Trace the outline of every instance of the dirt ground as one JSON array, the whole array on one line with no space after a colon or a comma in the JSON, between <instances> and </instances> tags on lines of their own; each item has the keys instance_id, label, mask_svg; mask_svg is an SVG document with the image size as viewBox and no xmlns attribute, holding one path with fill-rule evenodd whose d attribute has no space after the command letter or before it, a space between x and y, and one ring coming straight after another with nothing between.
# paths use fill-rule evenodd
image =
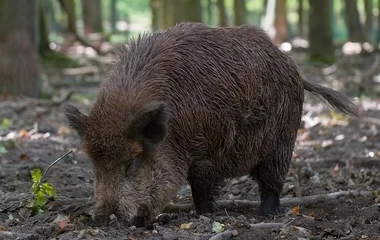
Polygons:
<instances>
[{"instance_id":1,"label":"dirt ground","mask_svg":"<svg viewBox=\"0 0 380 240\"><path fill-rule=\"evenodd\" d=\"M293 201L299 197L304 200L300 206L293 202L284 205L285 212L272 218L262 218L257 215L258 186L246 176L234 179L228 179L218 199L229 200L217 213L198 216L193 211L162 214L151 229L122 226L116 219L107 227L95 227L91 225L92 188L93 178L92 167L86 156L79 148L80 141L78 136L68 128L67 122L60 109L60 105L48 100L34 100L26 99L0 101L0 121L5 118L10 120L10 127L0 129L0 145L7 150L0 154L0 239L140 239L144 240L209 239L380 239L380 198L378 194L380 187L380 99L374 97L366 100L362 99L358 102L363 111L361 119L345 117L335 113L316 99L307 94L304 111L303 126L300 128L291 167L283 192L284 201ZM51 168L47 175L47 181L53 185L57 193L55 198L49 201L43 213L34 215L24 205L26 199L31 196L31 170L37 168L45 169L52 162L69 150L74 150L70 155ZM84 112L88 112L96 91L96 87L74 87L77 91L69 98ZM301 68L310 81L324 81L320 68L305 66ZM183 186L172 203L191 203L191 194L189 186ZM234 207L231 200L248 200L253 206ZM330 197L337 192L349 190L336 199ZM223 226L222 232L217 231L218 224ZM63 92L68 89L61 88L58 92Z\"/></svg>"}]
</instances>

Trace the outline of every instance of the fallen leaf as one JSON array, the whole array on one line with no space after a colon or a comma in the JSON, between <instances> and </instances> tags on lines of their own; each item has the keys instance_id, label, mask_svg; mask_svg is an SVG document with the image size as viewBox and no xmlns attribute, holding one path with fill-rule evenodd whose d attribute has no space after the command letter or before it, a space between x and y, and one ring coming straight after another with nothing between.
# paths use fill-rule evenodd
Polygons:
<instances>
[{"instance_id":1,"label":"fallen leaf","mask_svg":"<svg viewBox=\"0 0 380 240\"><path fill-rule=\"evenodd\" d=\"M21 129L18 134L19 136L20 137L24 137L22 138L29 139L30 138L30 134L25 129Z\"/></svg>"},{"instance_id":2,"label":"fallen leaf","mask_svg":"<svg viewBox=\"0 0 380 240\"><path fill-rule=\"evenodd\" d=\"M293 215L299 215L300 213L300 209L301 209L299 205L298 205L294 207L293 207L291 211Z\"/></svg>"},{"instance_id":3,"label":"fallen leaf","mask_svg":"<svg viewBox=\"0 0 380 240\"><path fill-rule=\"evenodd\" d=\"M60 220L62 221L58 221L58 225L59 229L63 229L67 227L68 223L66 220Z\"/></svg>"},{"instance_id":4,"label":"fallen leaf","mask_svg":"<svg viewBox=\"0 0 380 240\"><path fill-rule=\"evenodd\" d=\"M30 156L27 154L24 153L20 155L20 160L23 161L30 159Z\"/></svg>"},{"instance_id":5,"label":"fallen leaf","mask_svg":"<svg viewBox=\"0 0 380 240\"><path fill-rule=\"evenodd\" d=\"M58 130L57 133L60 135L66 135L71 132L70 131L70 130L67 126L61 125Z\"/></svg>"},{"instance_id":6,"label":"fallen leaf","mask_svg":"<svg viewBox=\"0 0 380 240\"><path fill-rule=\"evenodd\" d=\"M184 223L180 225L180 229L190 229L193 223L191 222L187 223Z\"/></svg>"}]
</instances>

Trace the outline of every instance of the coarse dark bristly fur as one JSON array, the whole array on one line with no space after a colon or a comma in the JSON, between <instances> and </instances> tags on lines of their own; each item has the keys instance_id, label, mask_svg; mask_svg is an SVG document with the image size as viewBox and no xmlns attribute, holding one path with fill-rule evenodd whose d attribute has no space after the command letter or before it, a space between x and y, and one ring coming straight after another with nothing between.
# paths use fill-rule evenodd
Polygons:
<instances>
[{"instance_id":1,"label":"coarse dark bristly fur","mask_svg":"<svg viewBox=\"0 0 380 240\"><path fill-rule=\"evenodd\" d=\"M249 174L258 182L261 195L260 215L276 214L280 208L279 198L290 163L298 129L301 119L305 89L324 98L335 108L345 114L356 115L356 107L346 96L333 90L305 81L292 59L278 49L261 29L251 26L220 28L211 28L203 24L184 22L164 31L144 35L131 42L128 47L122 48L101 85L95 102L88 116L82 114L71 104L66 105L65 112L71 125L81 137L84 150L92 160L95 178L94 193L96 220L104 225L112 212L120 219L139 226L150 222L176 194L180 187L188 181L191 186L194 205L197 213L205 213L214 211L214 197L223 179Z\"/></svg>"}]
</instances>

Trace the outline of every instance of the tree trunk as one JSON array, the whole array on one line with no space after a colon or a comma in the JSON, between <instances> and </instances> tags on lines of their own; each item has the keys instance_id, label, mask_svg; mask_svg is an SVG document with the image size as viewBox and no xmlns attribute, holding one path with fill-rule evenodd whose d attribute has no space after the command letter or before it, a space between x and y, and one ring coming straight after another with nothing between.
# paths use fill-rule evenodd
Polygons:
<instances>
[{"instance_id":1,"label":"tree trunk","mask_svg":"<svg viewBox=\"0 0 380 240\"><path fill-rule=\"evenodd\" d=\"M110 9L110 24L112 33L116 33L117 31L116 23L117 23L118 18L117 14L117 10L115 9L117 9L116 4L117 6L117 0L111 0Z\"/></svg>"},{"instance_id":2,"label":"tree trunk","mask_svg":"<svg viewBox=\"0 0 380 240\"><path fill-rule=\"evenodd\" d=\"M213 21L213 16L212 12L213 2L212 0L207 0L207 8L208 24L211 25L212 25Z\"/></svg>"},{"instance_id":3,"label":"tree trunk","mask_svg":"<svg viewBox=\"0 0 380 240\"><path fill-rule=\"evenodd\" d=\"M38 47L39 53L42 57L43 56L48 52L51 51L49 47L49 38L48 33L49 33L46 21L46 12L42 2L40 2L39 7L39 38Z\"/></svg>"},{"instance_id":4,"label":"tree trunk","mask_svg":"<svg viewBox=\"0 0 380 240\"><path fill-rule=\"evenodd\" d=\"M234 18L235 26L237 26L244 25L246 22L246 11L245 0L234 0Z\"/></svg>"},{"instance_id":5,"label":"tree trunk","mask_svg":"<svg viewBox=\"0 0 380 240\"><path fill-rule=\"evenodd\" d=\"M40 88L39 81L38 51L37 49L38 7L37 0L0 0L0 61L0 94L18 96L38 97Z\"/></svg>"},{"instance_id":6,"label":"tree trunk","mask_svg":"<svg viewBox=\"0 0 380 240\"><path fill-rule=\"evenodd\" d=\"M335 58L333 42L333 36L331 20L331 7L330 0L309 0L310 11L309 18L309 59L312 61L330 63L335 61Z\"/></svg>"},{"instance_id":7,"label":"tree trunk","mask_svg":"<svg viewBox=\"0 0 380 240\"><path fill-rule=\"evenodd\" d=\"M67 23L67 28L68 32L75 33L73 34L78 34L78 32L76 24L76 20L75 7L74 0L60 0L61 5L63 9L67 16L66 15Z\"/></svg>"},{"instance_id":8,"label":"tree trunk","mask_svg":"<svg viewBox=\"0 0 380 240\"><path fill-rule=\"evenodd\" d=\"M288 34L287 28L286 9L286 0L278 0L276 1L275 14L274 25L275 29L275 33L274 40L273 39L274 44L279 45L284 42L287 38Z\"/></svg>"},{"instance_id":9,"label":"tree trunk","mask_svg":"<svg viewBox=\"0 0 380 240\"><path fill-rule=\"evenodd\" d=\"M202 22L202 11L201 0L182 0L184 8L185 8L185 19L186 21L197 22Z\"/></svg>"},{"instance_id":10,"label":"tree trunk","mask_svg":"<svg viewBox=\"0 0 380 240\"><path fill-rule=\"evenodd\" d=\"M380 50L379 49L378 45L380 44L380 16L378 16L377 21L378 21L377 36L377 41L376 41L377 43L376 50ZM380 12L380 1L378 1L378 6L377 6L379 14Z\"/></svg>"},{"instance_id":11,"label":"tree trunk","mask_svg":"<svg viewBox=\"0 0 380 240\"><path fill-rule=\"evenodd\" d=\"M373 40L373 4L373 0L366 0L364 1L365 11L365 27L368 40L371 41Z\"/></svg>"},{"instance_id":12,"label":"tree trunk","mask_svg":"<svg viewBox=\"0 0 380 240\"><path fill-rule=\"evenodd\" d=\"M219 25L220 27L224 27L227 26L226 11L225 7L224 0L217 0L217 5L219 13Z\"/></svg>"},{"instance_id":13,"label":"tree trunk","mask_svg":"<svg viewBox=\"0 0 380 240\"><path fill-rule=\"evenodd\" d=\"M102 21L102 15L101 0L82 0L82 9L83 15L84 31L85 35L92 33L99 33L103 32Z\"/></svg>"},{"instance_id":14,"label":"tree trunk","mask_svg":"<svg viewBox=\"0 0 380 240\"><path fill-rule=\"evenodd\" d=\"M345 0L346 20L349 35L348 40L354 42L366 42L366 35L363 27L360 21L359 14L357 6L357 1L355 0Z\"/></svg>"},{"instance_id":15,"label":"tree trunk","mask_svg":"<svg viewBox=\"0 0 380 240\"><path fill-rule=\"evenodd\" d=\"M161 29L166 29L171 26L173 21L171 11L171 6L170 6L172 2L169 0L161 0L160 3L159 11L160 15L160 21Z\"/></svg>"},{"instance_id":16,"label":"tree trunk","mask_svg":"<svg viewBox=\"0 0 380 240\"><path fill-rule=\"evenodd\" d=\"M181 0L172 0L171 6L172 4L173 18L173 25L179 23L184 20L183 17L184 13L182 4L183 4Z\"/></svg>"},{"instance_id":17,"label":"tree trunk","mask_svg":"<svg viewBox=\"0 0 380 240\"><path fill-rule=\"evenodd\" d=\"M298 21L298 34L300 37L304 37L305 36L304 29L304 0L298 0L298 10L297 8L299 18Z\"/></svg>"},{"instance_id":18,"label":"tree trunk","mask_svg":"<svg viewBox=\"0 0 380 240\"><path fill-rule=\"evenodd\" d=\"M150 0L150 4L152 17L152 31L156 31L159 30L159 4L160 4L159 0Z\"/></svg>"}]
</instances>

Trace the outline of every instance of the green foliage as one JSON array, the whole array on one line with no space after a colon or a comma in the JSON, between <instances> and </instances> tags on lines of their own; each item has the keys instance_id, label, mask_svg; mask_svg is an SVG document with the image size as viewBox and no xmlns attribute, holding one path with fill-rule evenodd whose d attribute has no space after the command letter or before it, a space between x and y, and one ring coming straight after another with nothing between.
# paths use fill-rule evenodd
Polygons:
<instances>
[{"instance_id":1,"label":"green foliage","mask_svg":"<svg viewBox=\"0 0 380 240\"><path fill-rule=\"evenodd\" d=\"M4 145L0 144L0 154L6 154L8 151L5 147Z\"/></svg>"},{"instance_id":2,"label":"green foliage","mask_svg":"<svg viewBox=\"0 0 380 240\"><path fill-rule=\"evenodd\" d=\"M0 132L5 130L9 129L9 128L11 124L11 120L10 120L7 118L3 118L0 124Z\"/></svg>"},{"instance_id":3,"label":"green foliage","mask_svg":"<svg viewBox=\"0 0 380 240\"><path fill-rule=\"evenodd\" d=\"M33 185L32 183L31 191L34 197L31 202L29 206L35 214L36 213L41 213L44 211L42 210L46 203L48 197L54 197L56 194L54 187L50 184L46 182L43 182L43 175L41 169L37 168L32 170L32 179Z\"/></svg>"},{"instance_id":4,"label":"green foliage","mask_svg":"<svg viewBox=\"0 0 380 240\"><path fill-rule=\"evenodd\" d=\"M53 51L48 51L43 54L43 56L40 56L40 61L43 68L48 68L46 69L53 68L69 68L76 67L80 65L77 61L73 59L68 57L61 53Z\"/></svg>"}]
</instances>

